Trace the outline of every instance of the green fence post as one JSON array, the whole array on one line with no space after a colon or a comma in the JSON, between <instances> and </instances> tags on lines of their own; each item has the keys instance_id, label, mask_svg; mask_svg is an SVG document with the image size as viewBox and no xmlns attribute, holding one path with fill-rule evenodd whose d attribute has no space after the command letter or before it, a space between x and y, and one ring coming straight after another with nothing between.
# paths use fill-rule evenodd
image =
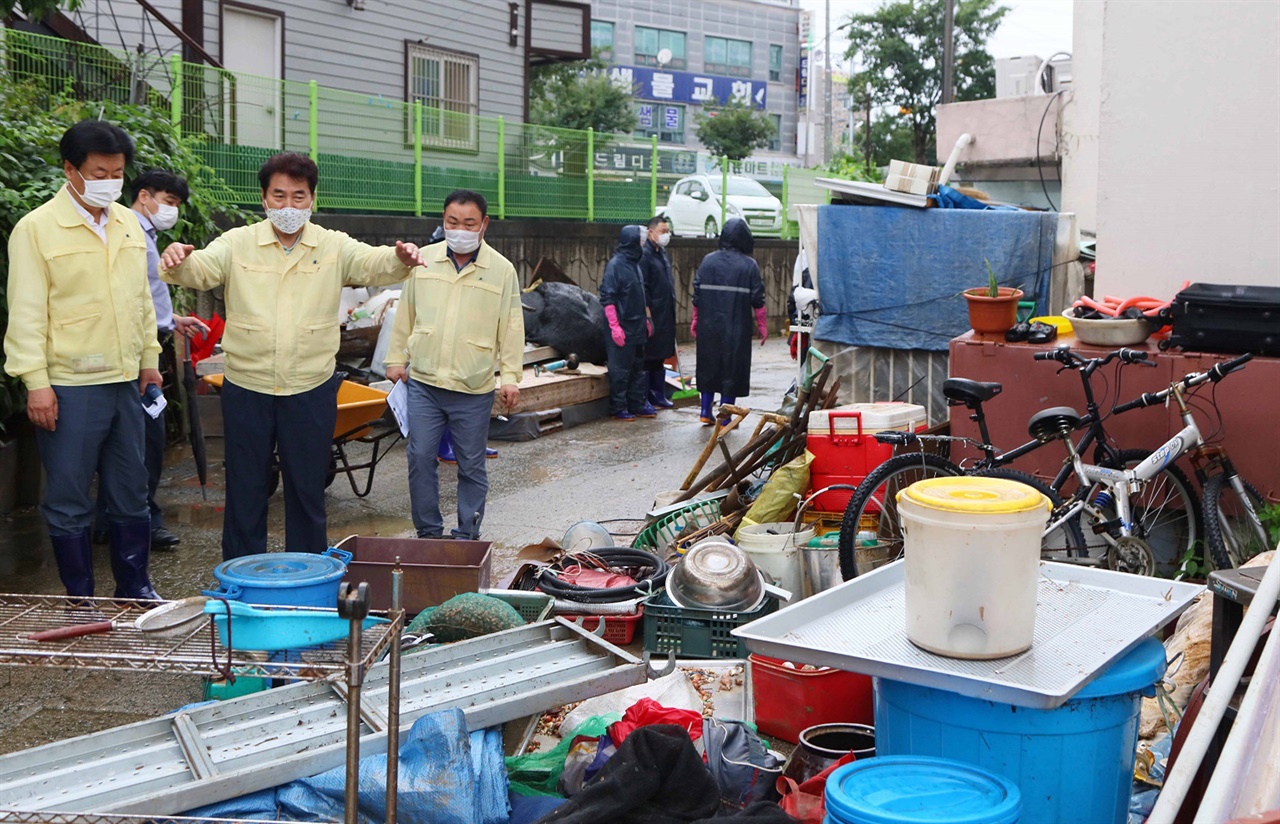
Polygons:
<instances>
[{"instance_id":1,"label":"green fence post","mask_svg":"<svg viewBox=\"0 0 1280 824\"><path fill-rule=\"evenodd\" d=\"M722 172L722 187L720 197L721 212L720 223L720 228L722 232L726 221L727 201L728 157L721 158Z\"/></svg>"},{"instance_id":2,"label":"green fence post","mask_svg":"<svg viewBox=\"0 0 1280 824\"><path fill-rule=\"evenodd\" d=\"M310 158L318 164L318 83L312 79L309 83L309 144Z\"/></svg>"},{"instance_id":3,"label":"green fence post","mask_svg":"<svg viewBox=\"0 0 1280 824\"><path fill-rule=\"evenodd\" d=\"M498 116L497 121L497 138L498 184L498 216L500 220L505 219L505 124L503 116Z\"/></svg>"},{"instance_id":4,"label":"green fence post","mask_svg":"<svg viewBox=\"0 0 1280 824\"><path fill-rule=\"evenodd\" d=\"M423 177L422 154L423 109L421 100L415 100L413 104L414 116L414 186L415 216L421 217L423 213L422 179Z\"/></svg>"},{"instance_id":5,"label":"green fence post","mask_svg":"<svg viewBox=\"0 0 1280 824\"><path fill-rule=\"evenodd\" d=\"M587 157L586 161L587 185L587 219L589 222L594 220L594 130L590 126L587 130Z\"/></svg>"},{"instance_id":6,"label":"green fence post","mask_svg":"<svg viewBox=\"0 0 1280 824\"><path fill-rule=\"evenodd\" d=\"M650 185L650 216L656 215L657 211L657 178L659 161L658 150L658 139L656 134L651 136L651 162Z\"/></svg>"},{"instance_id":7,"label":"green fence post","mask_svg":"<svg viewBox=\"0 0 1280 824\"><path fill-rule=\"evenodd\" d=\"M171 57L171 66L172 84L170 97L171 101L171 122L176 132L180 135L182 127L182 114L183 102L182 98L183 66L180 54L174 53Z\"/></svg>"},{"instance_id":8,"label":"green fence post","mask_svg":"<svg viewBox=\"0 0 1280 824\"><path fill-rule=\"evenodd\" d=\"M784 163L782 175L782 203L783 207L782 224L782 235L783 239L790 239L789 198L789 165Z\"/></svg>"}]
</instances>

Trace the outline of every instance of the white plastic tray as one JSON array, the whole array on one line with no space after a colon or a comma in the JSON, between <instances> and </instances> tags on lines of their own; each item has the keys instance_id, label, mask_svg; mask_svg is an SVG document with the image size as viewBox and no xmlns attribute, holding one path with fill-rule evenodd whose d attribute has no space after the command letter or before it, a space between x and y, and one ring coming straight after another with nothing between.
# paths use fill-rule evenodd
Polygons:
<instances>
[{"instance_id":1,"label":"white plastic tray","mask_svg":"<svg viewBox=\"0 0 1280 824\"><path fill-rule=\"evenodd\" d=\"M795 662L822 665L946 690L963 695L1032 708L1051 709L1062 705L1113 662L1181 613L1204 590L1203 586L1060 563L1042 562L1034 640L1030 651L1007 658L983 661L950 658L929 653L913 645L905 635L904 562L897 561L734 630L752 652Z\"/></svg>"}]
</instances>

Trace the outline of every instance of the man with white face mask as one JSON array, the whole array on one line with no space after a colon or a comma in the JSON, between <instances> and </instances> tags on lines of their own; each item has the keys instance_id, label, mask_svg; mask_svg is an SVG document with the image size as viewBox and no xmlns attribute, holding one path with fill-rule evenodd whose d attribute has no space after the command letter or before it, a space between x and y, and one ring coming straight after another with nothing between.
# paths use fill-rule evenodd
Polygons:
<instances>
[{"instance_id":1,"label":"man with white face mask","mask_svg":"<svg viewBox=\"0 0 1280 824\"><path fill-rule=\"evenodd\" d=\"M676 309L674 284L671 261L666 249L671 237L670 227L664 215L649 219L640 267L643 277L648 312L652 330L644 348L645 368L647 375L647 391L650 404L657 409L670 408L675 405L666 397L666 373L665 360L676 355Z\"/></svg>"},{"instance_id":2,"label":"man with white face mask","mask_svg":"<svg viewBox=\"0 0 1280 824\"><path fill-rule=\"evenodd\" d=\"M84 120L69 128L59 143L67 183L54 197L19 220L9 238L9 322L4 342L5 370L26 385L28 416L37 428L37 440L46 478L42 508L63 586L70 597L95 595L91 537L94 503L88 492L97 472L107 506L111 567L116 584L113 597L159 599L148 577L150 533L144 448L144 413L140 395L151 385L160 386L155 312L147 282L147 244L138 220L118 200L135 145L120 127L98 120Z\"/></svg>"},{"instance_id":3,"label":"man with white face mask","mask_svg":"<svg viewBox=\"0 0 1280 824\"><path fill-rule=\"evenodd\" d=\"M437 452L445 426L449 428L458 468L457 527L451 531L454 539L479 539L488 488L485 451L495 392L495 365L499 373L497 390L504 410L513 411L519 402L518 383L523 373L524 329L519 280L513 265L482 240L488 224L486 199L478 193L459 189L445 199L443 209L445 243L430 247L427 263L413 272L398 302L386 359L388 380L407 381L409 423L408 468L412 516L419 538L441 538L445 528L439 505Z\"/></svg>"},{"instance_id":4,"label":"man with white face mask","mask_svg":"<svg viewBox=\"0 0 1280 824\"><path fill-rule=\"evenodd\" d=\"M374 247L310 222L318 181L318 168L311 159L293 152L271 156L258 172L267 220L227 231L201 251L180 243L171 244L161 256L161 278L201 291L223 286L227 313L224 337L225 375L221 398L226 433L226 500L222 546L224 559L267 552L267 514L274 453L278 453L284 486L286 551L321 552L329 545L324 500L324 482L330 466L339 381L334 369L340 338L338 312L342 287L387 285L404 280L422 259L416 244L397 242L395 247Z\"/></svg>"}]
</instances>

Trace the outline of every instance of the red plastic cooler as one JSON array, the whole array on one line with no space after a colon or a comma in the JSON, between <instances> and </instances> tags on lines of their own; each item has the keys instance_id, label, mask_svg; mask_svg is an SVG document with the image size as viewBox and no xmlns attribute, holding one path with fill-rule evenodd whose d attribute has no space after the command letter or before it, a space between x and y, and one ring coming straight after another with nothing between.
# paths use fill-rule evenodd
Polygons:
<instances>
[{"instance_id":1,"label":"red plastic cooler","mask_svg":"<svg viewBox=\"0 0 1280 824\"><path fill-rule=\"evenodd\" d=\"M814 457L810 470L811 476L810 486L814 491L835 484L857 485L873 470L893 455L893 446L879 443L873 436L878 431L923 431L928 425L924 406L900 402L876 402L845 405L831 410L815 410L809 418L807 447ZM849 491L835 490L822 495L813 503L812 508L823 512L844 512L853 493Z\"/></svg>"}]
</instances>

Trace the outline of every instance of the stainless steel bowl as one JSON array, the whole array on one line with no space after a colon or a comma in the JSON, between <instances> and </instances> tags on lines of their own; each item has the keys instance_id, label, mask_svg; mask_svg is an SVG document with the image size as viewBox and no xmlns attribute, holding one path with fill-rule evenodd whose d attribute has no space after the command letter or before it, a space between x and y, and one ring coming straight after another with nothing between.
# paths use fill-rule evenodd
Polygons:
<instances>
[{"instance_id":1,"label":"stainless steel bowl","mask_svg":"<svg viewBox=\"0 0 1280 824\"><path fill-rule=\"evenodd\" d=\"M753 561L741 549L725 541L708 540L693 546L674 567L668 577L667 584L668 595L678 606L732 610L750 609L758 605L764 596L764 582Z\"/></svg>"}]
</instances>

